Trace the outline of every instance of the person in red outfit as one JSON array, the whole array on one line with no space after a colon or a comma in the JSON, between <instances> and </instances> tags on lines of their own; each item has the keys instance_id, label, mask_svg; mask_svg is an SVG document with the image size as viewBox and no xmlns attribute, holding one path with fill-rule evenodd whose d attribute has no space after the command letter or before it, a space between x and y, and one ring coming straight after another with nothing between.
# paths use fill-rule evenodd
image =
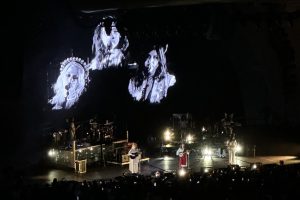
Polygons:
<instances>
[{"instance_id":1,"label":"person in red outfit","mask_svg":"<svg viewBox=\"0 0 300 200\"><path fill-rule=\"evenodd\" d=\"M188 159L189 151L185 149L185 146L183 142L178 149L176 153L177 156L179 156L179 168L188 167Z\"/></svg>"}]
</instances>

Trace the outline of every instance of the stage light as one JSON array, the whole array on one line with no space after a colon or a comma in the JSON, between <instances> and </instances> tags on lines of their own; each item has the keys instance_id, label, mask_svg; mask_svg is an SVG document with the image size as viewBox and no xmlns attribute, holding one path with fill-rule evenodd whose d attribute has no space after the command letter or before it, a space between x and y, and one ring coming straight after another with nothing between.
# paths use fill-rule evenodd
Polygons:
<instances>
[{"instance_id":1,"label":"stage light","mask_svg":"<svg viewBox=\"0 0 300 200\"><path fill-rule=\"evenodd\" d=\"M251 170L258 170L262 165L262 163L258 162L256 163L252 163L250 166Z\"/></svg>"},{"instance_id":2,"label":"stage light","mask_svg":"<svg viewBox=\"0 0 300 200\"><path fill-rule=\"evenodd\" d=\"M164 133L164 140L167 141L171 141L172 139L172 134L169 130L168 128Z\"/></svg>"},{"instance_id":3,"label":"stage light","mask_svg":"<svg viewBox=\"0 0 300 200\"><path fill-rule=\"evenodd\" d=\"M172 147L172 144L166 144L165 147L168 148Z\"/></svg>"},{"instance_id":4,"label":"stage light","mask_svg":"<svg viewBox=\"0 0 300 200\"><path fill-rule=\"evenodd\" d=\"M242 150L242 146L238 144L236 147L236 149L235 149L237 153L241 152Z\"/></svg>"},{"instance_id":5,"label":"stage light","mask_svg":"<svg viewBox=\"0 0 300 200\"><path fill-rule=\"evenodd\" d=\"M180 177L182 177L186 175L186 171L183 167L182 169L180 169L178 173Z\"/></svg>"},{"instance_id":6,"label":"stage light","mask_svg":"<svg viewBox=\"0 0 300 200\"><path fill-rule=\"evenodd\" d=\"M213 153L212 151L209 147L205 147L202 151L202 152L204 159L211 158L211 157Z\"/></svg>"},{"instance_id":7,"label":"stage light","mask_svg":"<svg viewBox=\"0 0 300 200\"><path fill-rule=\"evenodd\" d=\"M56 153L54 149L52 149L48 151L48 156L50 157L54 157Z\"/></svg>"},{"instance_id":8,"label":"stage light","mask_svg":"<svg viewBox=\"0 0 300 200\"><path fill-rule=\"evenodd\" d=\"M190 134L188 134L186 138L187 143L189 143L189 144L193 142L194 139L192 135Z\"/></svg>"},{"instance_id":9,"label":"stage light","mask_svg":"<svg viewBox=\"0 0 300 200\"><path fill-rule=\"evenodd\" d=\"M204 173L208 173L209 171L208 167L207 169L206 167L204 170Z\"/></svg>"}]
</instances>

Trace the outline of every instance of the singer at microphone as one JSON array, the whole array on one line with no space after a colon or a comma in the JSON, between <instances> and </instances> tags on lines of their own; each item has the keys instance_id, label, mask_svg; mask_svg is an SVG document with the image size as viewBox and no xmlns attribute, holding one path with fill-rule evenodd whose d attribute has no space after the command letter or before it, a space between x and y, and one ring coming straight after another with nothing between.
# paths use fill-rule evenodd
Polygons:
<instances>
[{"instance_id":1,"label":"singer at microphone","mask_svg":"<svg viewBox=\"0 0 300 200\"><path fill-rule=\"evenodd\" d=\"M129 169L131 173L139 173L140 171L140 163L141 155L140 151L137 147L137 144L136 143L132 143L132 146L129 152L128 151L129 159Z\"/></svg>"}]
</instances>

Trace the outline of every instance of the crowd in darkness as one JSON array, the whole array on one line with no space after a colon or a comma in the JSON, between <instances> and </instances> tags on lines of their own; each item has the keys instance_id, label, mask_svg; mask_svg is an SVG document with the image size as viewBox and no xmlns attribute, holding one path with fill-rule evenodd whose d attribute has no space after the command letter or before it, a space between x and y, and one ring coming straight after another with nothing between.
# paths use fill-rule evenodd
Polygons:
<instances>
[{"instance_id":1,"label":"crowd in darkness","mask_svg":"<svg viewBox=\"0 0 300 200\"><path fill-rule=\"evenodd\" d=\"M284 165L270 164L260 166L255 169L242 169L230 166L227 168L223 168L200 172L191 172L182 177L175 173L156 173L152 175L126 174L114 178L80 182L76 181L58 180L54 178L51 184L46 184L28 183L20 178L16 179L15 183L8 188L10 194L9 199L44 199L62 199L66 200L73 199L86 199L90 200L97 199L153 199L157 200L164 199L201 199L205 198L214 199L265 199L269 200L278 199L300 199L300 192L299 188L300 182L300 164Z\"/></svg>"}]
</instances>

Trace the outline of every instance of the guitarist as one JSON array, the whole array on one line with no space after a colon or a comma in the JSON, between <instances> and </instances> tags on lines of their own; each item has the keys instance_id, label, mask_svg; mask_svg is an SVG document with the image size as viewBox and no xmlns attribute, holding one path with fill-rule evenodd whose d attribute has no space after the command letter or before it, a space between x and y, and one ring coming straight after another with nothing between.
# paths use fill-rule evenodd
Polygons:
<instances>
[{"instance_id":1,"label":"guitarist","mask_svg":"<svg viewBox=\"0 0 300 200\"><path fill-rule=\"evenodd\" d=\"M177 156L179 156L179 168L188 167L188 158L189 150L188 152L185 148L185 146L183 142L178 149L176 153Z\"/></svg>"},{"instance_id":2,"label":"guitarist","mask_svg":"<svg viewBox=\"0 0 300 200\"><path fill-rule=\"evenodd\" d=\"M140 169L140 152L138 148L137 149L137 145L136 143L132 143L132 146L129 152L128 151L129 159L129 169L131 173L139 173Z\"/></svg>"}]
</instances>

